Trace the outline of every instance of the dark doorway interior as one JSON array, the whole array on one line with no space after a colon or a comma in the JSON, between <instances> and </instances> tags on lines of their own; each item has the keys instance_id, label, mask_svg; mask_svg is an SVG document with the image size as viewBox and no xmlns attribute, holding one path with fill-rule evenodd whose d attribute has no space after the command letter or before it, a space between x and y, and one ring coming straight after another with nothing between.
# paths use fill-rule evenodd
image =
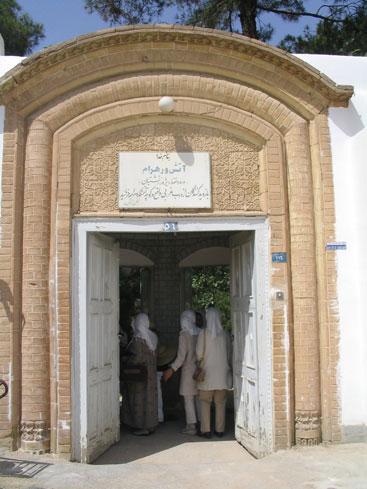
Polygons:
<instances>
[{"instance_id":1,"label":"dark doorway interior","mask_svg":"<svg viewBox=\"0 0 367 489\"><path fill-rule=\"evenodd\" d=\"M165 355L166 366L176 357L180 313L188 307L206 314L204 309L212 303L221 310L223 317L223 325L228 331L231 327L229 289L230 272L229 265L224 259L214 255L219 247L223 250L228 247L230 233L222 232L205 233L155 234L126 234L114 235L120 242L120 249L138 252L151 262L151 266L142 266L131 258L131 262L120 262L119 279L120 315L120 364L124 363L124 351L132 336L131 323L133 316L139 312L147 312L159 337L160 347L171 352L171 358ZM148 437L136 438L125 426L121 425L121 440L116 463L127 462L174 445L202 440L200 438L181 434L181 430L185 425L185 414L182 400L179 394L180 371L179 371L166 383L162 382L162 391L164 411L164 422L160 425L156 433ZM229 392L227 407L227 424L225 440L234 439L233 395ZM200 259L194 254L207 249L202 266ZM209 253L213 254L214 264L210 263ZM130 446L129 450L120 450L124 446ZM162 370L165 366L161 364L157 369ZM124 386L120 390L123 397Z\"/></svg>"}]
</instances>

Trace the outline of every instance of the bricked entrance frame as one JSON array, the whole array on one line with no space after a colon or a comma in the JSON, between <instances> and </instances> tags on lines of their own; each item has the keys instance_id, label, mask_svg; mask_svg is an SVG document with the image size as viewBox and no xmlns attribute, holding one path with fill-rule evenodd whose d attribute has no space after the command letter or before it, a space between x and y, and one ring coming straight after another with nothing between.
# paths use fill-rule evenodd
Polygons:
<instances>
[{"instance_id":1,"label":"bricked entrance frame","mask_svg":"<svg viewBox=\"0 0 367 489\"><path fill-rule=\"evenodd\" d=\"M0 406L0 441L4 446L71 455L71 286L72 220L76 217L132 218L193 217L197 218L266 217L270 228L270 252L288 252L289 263L271 265L270 288L284 293L284 302L270 298L273 348L274 449L340 439L340 411L337 382L338 340L338 312L334 255L325 254L324 242L335 240L333 181L327 111L330 106L345 106L353 93L350 87L339 86L297 58L262 43L238 35L197 28L177 26L141 26L100 31L48 49L28 58L0 80L0 104L5 105L4 153L2 179L0 271L3 302L0 309L1 355L0 374L10 385L8 401ZM206 211L185 209L128 212L118 209L116 196L118 151L209 151L212 158L213 208ZM174 114L166 115L159 112L158 101L164 95L172 95L177 101Z\"/></svg>"},{"instance_id":2,"label":"bricked entrance frame","mask_svg":"<svg viewBox=\"0 0 367 489\"><path fill-rule=\"evenodd\" d=\"M72 344L72 459L78 461L85 462L87 455L87 362L88 354L86 324L87 326L87 237L88 233L161 233L164 228L165 219L92 219L75 218L73 222L73 245L72 326L73 335ZM257 330L258 336L259 377L261 413L260 414L262 455L272 452L274 440L273 431L272 360L272 328L270 316L269 251L269 224L266 218L197 218L193 217L188 219L182 218L177 219L179 233L222 231L254 231L255 235L254 242L257 281L258 313L261 325Z\"/></svg>"}]
</instances>

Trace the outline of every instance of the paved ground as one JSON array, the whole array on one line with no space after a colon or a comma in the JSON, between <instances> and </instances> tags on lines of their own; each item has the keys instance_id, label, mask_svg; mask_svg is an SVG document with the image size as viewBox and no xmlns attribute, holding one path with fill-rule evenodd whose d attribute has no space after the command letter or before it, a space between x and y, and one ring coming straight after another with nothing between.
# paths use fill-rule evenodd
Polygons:
<instances>
[{"instance_id":1,"label":"paved ground","mask_svg":"<svg viewBox=\"0 0 367 489\"><path fill-rule=\"evenodd\" d=\"M25 479L10 477L0 477L0 489L158 489L360 489L367 489L367 444L352 444L335 446L294 449L280 452L257 461L229 436L223 440L202 440L198 438L177 434L177 423L166 423L158 432L147 438L137 438L125 433L120 443L109 450L92 465L85 465L58 460L49 456L35 457L26 456L20 452L0 453L0 456L50 463L31 479Z\"/></svg>"}]
</instances>

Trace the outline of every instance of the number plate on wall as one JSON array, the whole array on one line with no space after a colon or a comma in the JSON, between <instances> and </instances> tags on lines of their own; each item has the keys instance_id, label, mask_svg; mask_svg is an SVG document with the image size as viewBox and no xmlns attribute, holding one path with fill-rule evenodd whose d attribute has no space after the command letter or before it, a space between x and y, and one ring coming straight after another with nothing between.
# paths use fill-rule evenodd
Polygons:
<instances>
[{"instance_id":1,"label":"number plate on wall","mask_svg":"<svg viewBox=\"0 0 367 489\"><path fill-rule=\"evenodd\" d=\"M176 222L165 222L163 226L164 231L167 232L177 232L178 230L178 223Z\"/></svg>"},{"instance_id":2,"label":"number plate on wall","mask_svg":"<svg viewBox=\"0 0 367 489\"><path fill-rule=\"evenodd\" d=\"M272 253L272 262L275 263L287 263L288 259L287 254L286 252L274 252L276 253Z\"/></svg>"}]
</instances>

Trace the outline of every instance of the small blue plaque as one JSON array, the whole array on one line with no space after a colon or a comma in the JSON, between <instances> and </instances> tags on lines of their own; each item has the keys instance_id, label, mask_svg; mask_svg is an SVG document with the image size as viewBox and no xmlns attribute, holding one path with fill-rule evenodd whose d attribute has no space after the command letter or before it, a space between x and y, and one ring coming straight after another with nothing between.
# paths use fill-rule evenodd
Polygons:
<instances>
[{"instance_id":1,"label":"small blue plaque","mask_svg":"<svg viewBox=\"0 0 367 489\"><path fill-rule=\"evenodd\" d=\"M287 263L287 253L285 252L274 252L276 253L272 253L272 262L275 263Z\"/></svg>"},{"instance_id":2,"label":"small blue plaque","mask_svg":"<svg viewBox=\"0 0 367 489\"><path fill-rule=\"evenodd\" d=\"M342 250L346 250L347 249L347 245L346 242L329 242L331 243L326 243L325 248L328 251Z\"/></svg>"}]
</instances>

